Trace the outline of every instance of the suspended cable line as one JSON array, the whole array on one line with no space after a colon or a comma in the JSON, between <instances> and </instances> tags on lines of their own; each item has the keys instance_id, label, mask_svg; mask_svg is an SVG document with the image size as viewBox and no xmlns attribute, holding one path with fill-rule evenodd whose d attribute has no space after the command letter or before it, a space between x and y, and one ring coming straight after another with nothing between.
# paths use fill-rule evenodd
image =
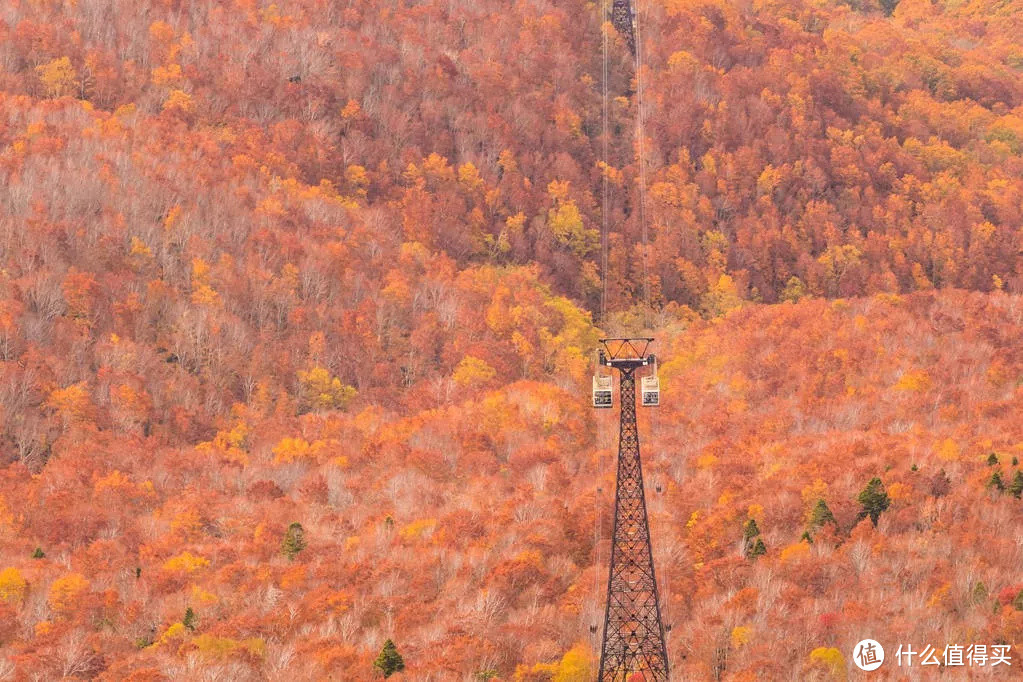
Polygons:
<instances>
[{"instance_id":1,"label":"suspended cable line","mask_svg":"<svg viewBox=\"0 0 1023 682\"><path fill-rule=\"evenodd\" d=\"M602 180L601 241L601 294L599 322L601 326L606 325L607 300L608 240L609 212L610 208L609 165L609 41L606 18L608 14L608 0L603 0L600 30L602 35L602 159L603 165L601 169Z\"/></svg>"},{"instance_id":2,"label":"suspended cable line","mask_svg":"<svg viewBox=\"0 0 1023 682\"><path fill-rule=\"evenodd\" d=\"M636 93L636 116L637 160L639 168L639 186L638 219L640 223L642 250L642 269L643 277L642 288L644 308L644 325L649 326L650 296L648 254L648 227L646 219L646 170L644 116L643 46L641 38L638 10L633 16L633 28L635 32L635 44L634 51L635 55Z\"/></svg>"}]
</instances>

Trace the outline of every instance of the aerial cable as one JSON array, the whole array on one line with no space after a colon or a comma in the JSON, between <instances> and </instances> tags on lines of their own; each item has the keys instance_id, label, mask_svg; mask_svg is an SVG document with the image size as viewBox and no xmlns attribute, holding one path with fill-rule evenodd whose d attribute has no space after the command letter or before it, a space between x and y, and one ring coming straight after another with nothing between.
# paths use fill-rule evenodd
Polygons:
<instances>
[{"instance_id":1,"label":"aerial cable","mask_svg":"<svg viewBox=\"0 0 1023 682\"><path fill-rule=\"evenodd\" d=\"M633 16L633 26L635 34L636 111L637 152L639 167L639 190L638 217L640 222L642 247L643 299L643 318L645 327L650 328L650 285L648 224L646 218L646 206L647 174L645 148L645 111L643 71L643 43L641 36L639 13L639 0L634 0L636 9ZM664 598L661 604L662 620L670 630L671 624L669 613L670 605L670 592L668 580L669 567L662 561L661 581ZM659 414L654 414L651 419L651 443L659 443ZM655 485L655 494L659 496L666 493L667 481L662 481L661 485ZM653 364L653 377L658 378L656 358ZM663 510L663 499L658 499L658 509ZM657 385L659 395L659 379Z\"/></svg>"},{"instance_id":2,"label":"aerial cable","mask_svg":"<svg viewBox=\"0 0 1023 682\"><path fill-rule=\"evenodd\" d=\"M601 256L600 277L601 281L599 324L602 329L607 325L607 276L609 264L609 214L610 210L609 157L609 41L608 20L610 16L610 0L602 0L600 27L602 39L602 138L601 143L602 165L600 169L602 181L601 232ZM605 420L598 418L596 477L597 483L594 493L594 543L593 547L594 565L594 599L601 600L601 569L603 565L600 552L602 509L603 511L602 488L605 476L605 460L603 453L605 438ZM594 622L591 626L591 634L597 634L597 626Z\"/></svg>"},{"instance_id":3,"label":"aerial cable","mask_svg":"<svg viewBox=\"0 0 1023 682\"><path fill-rule=\"evenodd\" d=\"M609 239L608 233L610 202L609 195L610 191L608 174L609 168L609 37L607 27L609 12L608 0L603 0L600 29L602 36L602 159L603 165L600 170L602 175L601 244L601 267L600 271L601 283L600 322L601 326L606 325L607 303L607 280Z\"/></svg>"},{"instance_id":4,"label":"aerial cable","mask_svg":"<svg viewBox=\"0 0 1023 682\"><path fill-rule=\"evenodd\" d=\"M635 34L635 68L637 89L636 96L636 122L637 152L639 168L639 189L638 218L640 223L642 246L642 266L643 280L642 287L644 307L644 323L649 326L650 295L648 253L648 228L645 214L647 177L646 171L644 121L643 42L642 44L638 7L638 0L636 0L636 10L633 16L633 26Z\"/></svg>"},{"instance_id":5,"label":"aerial cable","mask_svg":"<svg viewBox=\"0 0 1023 682\"><path fill-rule=\"evenodd\" d=\"M606 425L604 419L597 417L596 460L595 466L596 472L596 483L594 491L594 519L593 554L594 598L599 600L601 596L601 569L603 565L600 548L601 544L601 526L603 505L603 485L607 466L603 452L604 444L606 440ZM601 372L600 355L598 350L596 357L594 372L595 378ZM590 623L591 634L597 635L597 623ZM607 383L606 389L612 389L611 382Z\"/></svg>"}]
</instances>

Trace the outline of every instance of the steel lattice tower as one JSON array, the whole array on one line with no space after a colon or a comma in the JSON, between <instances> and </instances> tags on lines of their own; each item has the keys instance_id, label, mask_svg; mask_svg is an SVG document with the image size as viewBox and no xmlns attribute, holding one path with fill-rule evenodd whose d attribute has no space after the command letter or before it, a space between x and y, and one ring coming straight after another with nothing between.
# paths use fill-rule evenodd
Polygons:
<instances>
[{"instance_id":1,"label":"steel lattice tower","mask_svg":"<svg viewBox=\"0 0 1023 682\"><path fill-rule=\"evenodd\" d=\"M662 622L645 500L636 414L636 369L654 363L654 356L645 353L652 338L636 339L602 339L601 364L620 370L620 433L615 504L605 618L598 682L624 682L637 672L644 681L668 681L669 673L665 634Z\"/></svg>"}]
</instances>

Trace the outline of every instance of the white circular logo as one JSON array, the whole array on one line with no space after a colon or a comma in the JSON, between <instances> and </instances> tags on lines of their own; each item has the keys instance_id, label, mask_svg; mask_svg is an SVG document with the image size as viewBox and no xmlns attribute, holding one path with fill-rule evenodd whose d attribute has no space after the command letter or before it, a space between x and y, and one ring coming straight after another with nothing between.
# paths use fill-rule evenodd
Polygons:
<instances>
[{"instance_id":1,"label":"white circular logo","mask_svg":"<svg viewBox=\"0 0 1023 682\"><path fill-rule=\"evenodd\" d=\"M879 642L871 639L865 639L856 644L853 651L853 659L856 665L861 669L865 671L873 671L880 667L883 663L885 654L883 648Z\"/></svg>"}]
</instances>

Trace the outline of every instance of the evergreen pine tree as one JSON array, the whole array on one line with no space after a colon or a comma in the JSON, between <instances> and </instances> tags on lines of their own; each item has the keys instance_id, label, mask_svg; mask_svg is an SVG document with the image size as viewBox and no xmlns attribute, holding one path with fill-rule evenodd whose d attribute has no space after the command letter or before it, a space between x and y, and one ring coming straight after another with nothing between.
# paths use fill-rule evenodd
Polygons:
<instances>
[{"instance_id":1,"label":"evergreen pine tree","mask_svg":"<svg viewBox=\"0 0 1023 682\"><path fill-rule=\"evenodd\" d=\"M753 559L766 553L766 548L763 542L759 537L760 531L755 519L750 518L746 523L743 530L743 552L747 559Z\"/></svg>"},{"instance_id":2,"label":"evergreen pine tree","mask_svg":"<svg viewBox=\"0 0 1023 682\"><path fill-rule=\"evenodd\" d=\"M1017 470L1014 476L1011 484L1009 488L1010 491L1015 498L1020 499L1023 495L1023 471Z\"/></svg>"},{"instance_id":3,"label":"evergreen pine tree","mask_svg":"<svg viewBox=\"0 0 1023 682\"><path fill-rule=\"evenodd\" d=\"M1002 493L1005 489L1005 485L1001 475L1000 471L995 471L992 475L987 484L987 488L993 488Z\"/></svg>"},{"instance_id":4,"label":"evergreen pine tree","mask_svg":"<svg viewBox=\"0 0 1023 682\"><path fill-rule=\"evenodd\" d=\"M995 466L999 464L999 459L996 454L993 452L988 455L987 461L987 466Z\"/></svg>"},{"instance_id":5,"label":"evergreen pine tree","mask_svg":"<svg viewBox=\"0 0 1023 682\"><path fill-rule=\"evenodd\" d=\"M972 592L972 599L974 604L979 604L986 600L988 596L988 591L986 586L982 581L978 581L975 585Z\"/></svg>"},{"instance_id":6,"label":"evergreen pine tree","mask_svg":"<svg viewBox=\"0 0 1023 682\"><path fill-rule=\"evenodd\" d=\"M196 627L196 617L194 612L191 607L187 607L184 616L182 620L182 624L189 630L194 631Z\"/></svg>"},{"instance_id":7,"label":"evergreen pine tree","mask_svg":"<svg viewBox=\"0 0 1023 682\"><path fill-rule=\"evenodd\" d=\"M819 498L811 513L810 526L812 530L816 530L822 527L827 523L831 523L837 527L837 522L826 502L823 498Z\"/></svg>"},{"instance_id":8,"label":"evergreen pine tree","mask_svg":"<svg viewBox=\"0 0 1023 682\"><path fill-rule=\"evenodd\" d=\"M862 509L858 517L860 519L869 516L874 526L876 526L880 515L890 506L890 500L883 484L880 478L874 476L857 498L862 507Z\"/></svg>"},{"instance_id":9,"label":"evergreen pine tree","mask_svg":"<svg viewBox=\"0 0 1023 682\"><path fill-rule=\"evenodd\" d=\"M296 555L306 548L306 542L304 538L304 530L300 523L292 522L289 527L282 542L282 552L290 560L294 560Z\"/></svg>"},{"instance_id":10,"label":"evergreen pine tree","mask_svg":"<svg viewBox=\"0 0 1023 682\"><path fill-rule=\"evenodd\" d=\"M385 679L389 677L396 672L404 671L405 665L402 657L391 639L387 639L380 653L374 663L374 667L381 671Z\"/></svg>"}]
</instances>

